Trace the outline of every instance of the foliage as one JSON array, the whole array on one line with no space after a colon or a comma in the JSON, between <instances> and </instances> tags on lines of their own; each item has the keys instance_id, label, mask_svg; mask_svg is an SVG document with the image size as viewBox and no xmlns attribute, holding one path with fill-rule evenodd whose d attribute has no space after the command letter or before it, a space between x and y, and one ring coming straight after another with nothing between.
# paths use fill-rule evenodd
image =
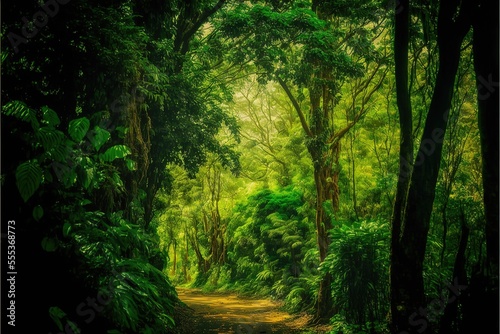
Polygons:
<instances>
[{"instance_id":1,"label":"foliage","mask_svg":"<svg viewBox=\"0 0 500 334\"><path fill-rule=\"evenodd\" d=\"M389 332L385 323L381 322L372 323L368 322L368 323L362 325L358 325L350 323L346 320L344 316L337 314L330 319L330 323L333 329L327 333L330 334L361 334L376 333L385 334Z\"/></svg>"},{"instance_id":2,"label":"foliage","mask_svg":"<svg viewBox=\"0 0 500 334\"><path fill-rule=\"evenodd\" d=\"M173 326L173 306L177 299L174 288L162 272L163 260L156 267L152 264L158 256L162 259L163 255L158 252L155 238L140 227L123 218L121 212L114 211L111 203L104 206L97 203L97 192L109 186L116 193L122 192L123 184L115 164L123 162L129 149L123 145L108 145L109 135L86 138L91 122L84 117L70 121L66 132L59 130L60 121L56 112L46 107L36 111L20 101L12 101L4 105L2 111L4 115L32 125L31 131L23 133L23 140L32 147L30 159L21 163L16 170L17 185L22 198L33 211L33 218L43 224L56 217L60 217L45 233L40 245L45 252L58 254L72 262L71 275L75 275L89 291L97 291L106 301L102 314L121 330L142 333L152 331L160 333ZM77 327L83 325L72 309L52 306L49 312L59 330L67 323ZM105 202L113 202L115 194L111 193ZM52 203L42 200L48 196L52 199Z\"/></svg>"},{"instance_id":3,"label":"foliage","mask_svg":"<svg viewBox=\"0 0 500 334\"><path fill-rule=\"evenodd\" d=\"M285 301L285 307L292 311L298 311L309 307L313 301L314 279L310 274L315 271L316 261L306 260L306 253L314 248L314 242L311 238L312 231L311 226L308 222L308 213L301 209L304 205L301 193L291 187L286 187L275 191L267 190L262 190L256 193L245 202L240 203L236 208L228 228L232 237L231 246L228 252L229 265L231 269L231 279L236 289L259 291Z\"/></svg>"},{"instance_id":4,"label":"foliage","mask_svg":"<svg viewBox=\"0 0 500 334\"><path fill-rule=\"evenodd\" d=\"M389 231L387 223L362 221L349 224L341 224L330 231L332 241L329 254L320 266L320 271L332 274L332 292L335 303L341 309L340 313L348 323L360 326L369 332L369 328L364 328L365 324L372 326L379 322L383 322L388 310L388 289Z\"/></svg>"},{"instance_id":5,"label":"foliage","mask_svg":"<svg viewBox=\"0 0 500 334\"><path fill-rule=\"evenodd\" d=\"M20 283L29 305L36 298L41 311L32 315L41 330L84 332L164 333L174 326L172 319L177 298L173 284L194 284L208 290L223 289L281 299L289 312L315 311L322 277L328 272L332 277L332 296L337 314L331 320L334 333L384 333L389 302L389 227L398 179L399 134L393 59L390 3L369 0L343 1L130 1L74 0L60 7L46 26L26 25L38 32L12 49L12 32L22 36L24 20L41 10L40 4L26 1L5 5L0 34L6 48L1 52L2 78L10 84L2 86L2 140L16 149L2 156L3 208L19 221L20 263L28 263ZM439 298L454 272L463 225L470 230L464 263L464 278L469 281L483 265L487 254L479 130L477 124L477 79L484 87L486 78L473 76L473 35L466 36L448 120L437 185L430 193L435 195L423 265L425 296L429 301ZM437 77L437 6L432 2L411 5L408 84L413 113L412 139L421 136ZM99 296L107 301L88 325L76 308L90 296ZM320 266L320 254L329 254ZM459 304L461 315L468 305ZM32 262L45 267L43 273Z\"/></svg>"}]
</instances>

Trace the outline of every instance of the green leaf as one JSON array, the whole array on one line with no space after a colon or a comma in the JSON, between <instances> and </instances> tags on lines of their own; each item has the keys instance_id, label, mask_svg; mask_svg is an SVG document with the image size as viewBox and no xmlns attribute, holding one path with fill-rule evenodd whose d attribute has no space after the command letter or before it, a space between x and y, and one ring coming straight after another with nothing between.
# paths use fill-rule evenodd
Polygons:
<instances>
[{"instance_id":1,"label":"green leaf","mask_svg":"<svg viewBox=\"0 0 500 334\"><path fill-rule=\"evenodd\" d=\"M42 181L42 176L43 172L39 165L37 161L28 161L19 165L16 170L16 183L19 191L22 197L25 202L32 196L39 187Z\"/></svg>"},{"instance_id":2,"label":"green leaf","mask_svg":"<svg viewBox=\"0 0 500 334\"><path fill-rule=\"evenodd\" d=\"M56 112L48 107L49 106L45 106L40 110L42 110L43 118L47 125L55 127L59 125L60 124L60 120Z\"/></svg>"},{"instance_id":3,"label":"green leaf","mask_svg":"<svg viewBox=\"0 0 500 334\"><path fill-rule=\"evenodd\" d=\"M77 179L77 174L75 170L75 169L72 168L67 170L67 173L63 174L63 176L62 181L65 186L66 187L70 187L74 185Z\"/></svg>"},{"instance_id":4,"label":"green leaf","mask_svg":"<svg viewBox=\"0 0 500 334\"><path fill-rule=\"evenodd\" d=\"M50 126L46 126L48 127L43 127L39 129L36 133L36 137L41 143L45 150L48 151L57 146L64 140L64 135L61 131L57 130Z\"/></svg>"},{"instance_id":5,"label":"green leaf","mask_svg":"<svg viewBox=\"0 0 500 334\"><path fill-rule=\"evenodd\" d=\"M125 160L127 167L130 171L134 171L137 170L136 163L134 160L128 158L126 159Z\"/></svg>"},{"instance_id":6,"label":"green leaf","mask_svg":"<svg viewBox=\"0 0 500 334\"><path fill-rule=\"evenodd\" d=\"M85 189L88 189L94 177L94 168L85 168L83 175L82 185L83 185Z\"/></svg>"},{"instance_id":7,"label":"green leaf","mask_svg":"<svg viewBox=\"0 0 500 334\"><path fill-rule=\"evenodd\" d=\"M71 153L72 149L71 147L66 144L68 143L61 142L56 146L52 147L48 152L53 160L60 162L67 162L69 154Z\"/></svg>"},{"instance_id":8,"label":"green leaf","mask_svg":"<svg viewBox=\"0 0 500 334\"><path fill-rule=\"evenodd\" d=\"M127 134L128 130L128 128L121 126L119 126L114 129L117 131L118 135L119 138L124 139L126 134Z\"/></svg>"},{"instance_id":9,"label":"green leaf","mask_svg":"<svg viewBox=\"0 0 500 334\"><path fill-rule=\"evenodd\" d=\"M96 151L100 151L99 150L106 141L108 141L111 136L109 132L97 126L96 126L93 131L92 135L90 138L90 140L92 144Z\"/></svg>"},{"instance_id":10,"label":"green leaf","mask_svg":"<svg viewBox=\"0 0 500 334\"><path fill-rule=\"evenodd\" d=\"M33 210L33 214L32 212L33 218L37 221L38 221L43 217L44 211L41 205L37 205Z\"/></svg>"},{"instance_id":11,"label":"green leaf","mask_svg":"<svg viewBox=\"0 0 500 334\"><path fill-rule=\"evenodd\" d=\"M28 107L24 102L18 100L9 102L2 107L4 114L9 116L13 116L23 121L31 123L33 129L39 129L39 123L36 116L36 111Z\"/></svg>"},{"instance_id":12,"label":"green leaf","mask_svg":"<svg viewBox=\"0 0 500 334\"><path fill-rule=\"evenodd\" d=\"M50 307L49 310L49 314L50 316L57 326L59 330L63 331L63 324L61 320L65 317L66 317L66 313L61 309L58 307Z\"/></svg>"},{"instance_id":13,"label":"green leaf","mask_svg":"<svg viewBox=\"0 0 500 334\"><path fill-rule=\"evenodd\" d=\"M116 145L107 149L105 153L100 155L101 160L105 162L110 162L116 159L123 158L130 154L131 154L131 152L129 148L125 145Z\"/></svg>"},{"instance_id":14,"label":"green leaf","mask_svg":"<svg viewBox=\"0 0 500 334\"><path fill-rule=\"evenodd\" d=\"M44 238L43 238L41 243L42 249L43 249L48 252L54 252L58 247L58 245L56 239L46 237Z\"/></svg>"},{"instance_id":15,"label":"green leaf","mask_svg":"<svg viewBox=\"0 0 500 334\"><path fill-rule=\"evenodd\" d=\"M70 232L71 232L72 226L70 223L66 222L65 224L64 222L63 229L63 234L65 237L69 236Z\"/></svg>"},{"instance_id":16,"label":"green leaf","mask_svg":"<svg viewBox=\"0 0 500 334\"><path fill-rule=\"evenodd\" d=\"M84 206L92 203L90 200L86 199L82 200L79 204L80 206Z\"/></svg>"},{"instance_id":17,"label":"green leaf","mask_svg":"<svg viewBox=\"0 0 500 334\"><path fill-rule=\"evenodd\" d=\"M73 321L69 320L67 321L69 322L67 322L69 326L74 334L80 334L81 332L81 330L79 328Z\"/></svg>"},{"instance_id":18,"label":"green leaf","mask_svg":"<svg viewBox=\"0 0 500 334\"><path fill-rule=\"evenodd\" d=\"M90 122L86 117L82 117L82 118L75 119L71 121L70 122L68 128L68 132L72 139L76 141L76 142L80 142L88 132L90 126Z\"/></svg>"},{"instance_id":19,"label":"green leaf","mask_svg":"<svg viewBox=\"0 0 500 334\"><path fill-rule=\"evenodd\" d=\"M43 177L43 181L44 180L48 183L49 183L53 182L53 178L51 173L50 170L45 170Z\"/></svg>"}]
</instances>

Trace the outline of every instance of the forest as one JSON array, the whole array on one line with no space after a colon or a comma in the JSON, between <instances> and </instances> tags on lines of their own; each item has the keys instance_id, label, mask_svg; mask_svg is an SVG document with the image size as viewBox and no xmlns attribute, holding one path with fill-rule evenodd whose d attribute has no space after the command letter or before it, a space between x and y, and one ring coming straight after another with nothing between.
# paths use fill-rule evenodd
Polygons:
<instances>
[{"instance_id":1,"label":"forest","mask_svg":"<svg viewBox=\"0 0 500 334\"><path fill-rule=\"evenodd\" d=\"M215 333L442 334L497 333L499 329L499 117L499 2L486 0L282 0L41 0L3 1L1 12L1 191L2 333L107 334ZM228 314L214 319L210 312L234 299L243 307L257 305L244 323ZM191 302L196 297L211 302L203 313ZM251 318L263 315L270 319L267 330ZM262 310L257 301L273 303L272 313ZM292 320L275 320L305 319L300 326L288 327Z\"/></svg>"}]
</instances>

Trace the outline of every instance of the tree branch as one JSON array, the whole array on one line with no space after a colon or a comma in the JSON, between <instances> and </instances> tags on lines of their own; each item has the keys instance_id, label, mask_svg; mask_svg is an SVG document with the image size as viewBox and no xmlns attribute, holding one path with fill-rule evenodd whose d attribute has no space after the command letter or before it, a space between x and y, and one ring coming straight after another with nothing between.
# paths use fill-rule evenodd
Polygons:
<instances>
[{"instance_id":1,"label":"tree branch","mask_svg":"<svg viewBox=\"0 0 500 334\"><path fill-rule=\"evenodd\" d=\"M189 50L190 41L194 35L199 29L207 20L207 19L221 8L225 4L226 0L220 0L211 8L209 8L204 11L197 18L197 15L190 15L186 12L186 8L182 9L177 21L177 25L176 34L174 41L174 50L184 56ZM192 20L194 23L190 24Z\"/></svg>"},{"instance_id":2,"label":"tree branch","mask_svg":"<svg viewBox=\"0 0 500 334\"><path fill-rule=\"evenodd\" d=\"M301 122L301 124L304 130L309 137L312 137L313 135L308 125L304 115L302 111L298 102L293 95L290 90L286 83L277 75L276 74L276 78L278 82L284 90L291 102L298 115Z\"/></svg>"}]
</instances>

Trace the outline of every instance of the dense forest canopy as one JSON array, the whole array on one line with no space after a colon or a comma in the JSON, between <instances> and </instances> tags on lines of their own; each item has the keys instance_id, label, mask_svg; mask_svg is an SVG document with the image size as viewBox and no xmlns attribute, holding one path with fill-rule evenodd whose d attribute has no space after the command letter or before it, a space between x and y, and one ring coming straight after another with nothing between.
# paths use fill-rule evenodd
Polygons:
<instances>
[{"instance_id":1,"label":"dense forest canopy","mask_svg":"<svg viewBox=\"0 0 500 334\"><path fill-rule=\"evenodd\" d=\"M310 314L309 334L315 324L328 324L330 333L468 333L498 330L498 232L498 115L499 111L498 2L483 0L416 1L402 0L309 1L303 0L271 1L45 0L3 3L1 22L2 224L2 272L4 276L2 329L10 333L36 328L42 333L180 333L187 321L175 287L195 287L210 291L228 291L280 300L286 312Z\"/></svg>"}]
</instances>

